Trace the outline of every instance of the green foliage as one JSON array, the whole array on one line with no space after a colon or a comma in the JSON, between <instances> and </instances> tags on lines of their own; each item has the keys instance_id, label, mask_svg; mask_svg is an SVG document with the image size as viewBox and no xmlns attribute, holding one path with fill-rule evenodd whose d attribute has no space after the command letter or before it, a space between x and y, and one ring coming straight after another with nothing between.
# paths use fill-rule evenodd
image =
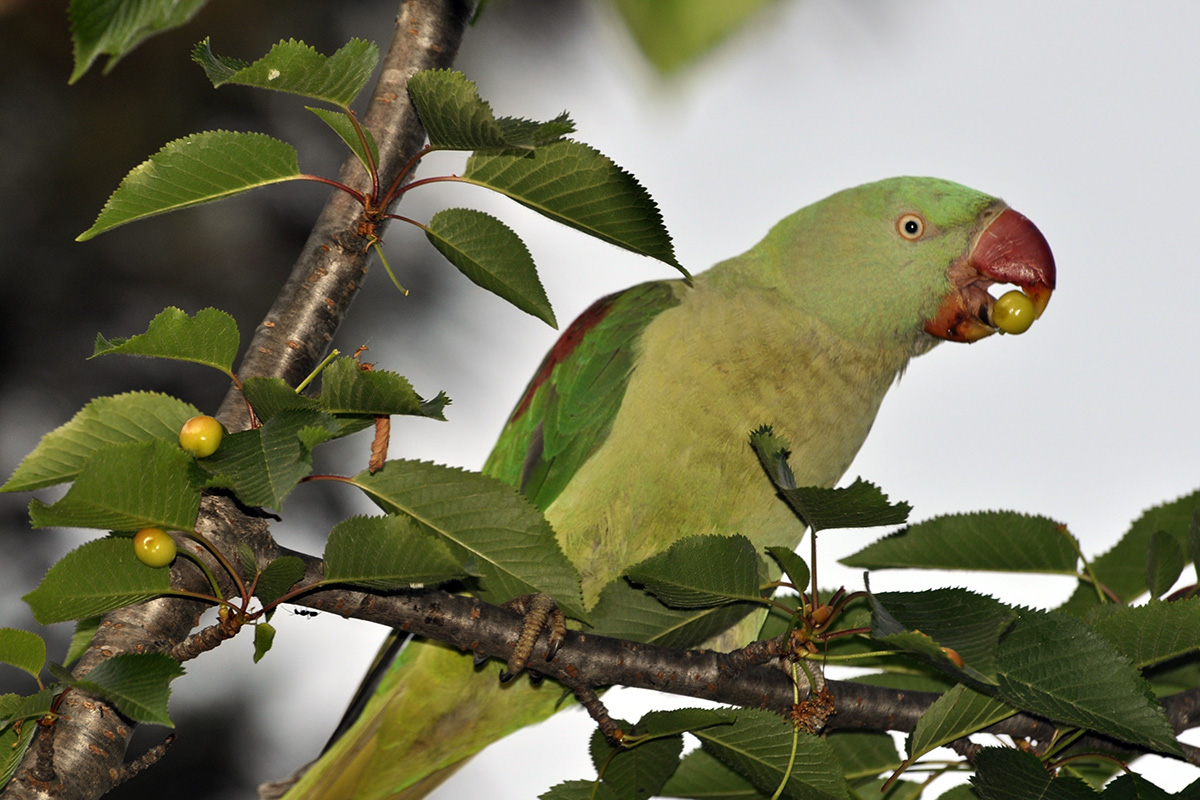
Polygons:
<instances>
[{"instance_id":1,"label":"green foliage","mask_svg":"<svg viewBox=\"0 0 1200 800\"><path fill-rule=\"evenodd\" d=\"M101 661L82 678L75 678L65 669L52 664L50 668L57 678L65 684L101 696L113 704L123 714L136 722L156 724L173 727L167 708L170 693L169 682L185 673L179 663L167 655L159 653L124 653Z\"/></svg>"},{"instance_id":2,"label":"green foliage","mask_svg":"<svg viewBox=\"0 0 1200 800\"><path fill-rule=\"evenodd\" d=\"M264 605L273 604L296 585L305 575L306 570L303 560L293 556L283 556L272 561L258 576L255 594Z\"/></svg>"},{"instance_id":3,"label":"green foliage","mask_svg":"<svg viewBox=\"0 0 1200 800\"><path fill-rule=\"evenodd\" d=\"M147 441L112 444L98 449L83 467L67 494L49 506L34 498L30 505L30 518L34 528L55 526L93 528L131 531L149 526L190 531L198 514L201 496L199 475L194 458L179 448L157 439Z\"/></svg>"},{"instance_id":4,"label":"green foliage","mask_svg":"<svg viewBox=\"0 0 1200 800\"><path fill-rule=\"evenodd\" d=\"M574 131L574 125L565 112L553 120L542 123L511 117L495 117L489 104L480 98L475 84L454 70L427 70L416 74L408 81L408 90L418 111L432 148L450 150L529 150L549 144Z\"/></svg>"},{"instance_id":5,"label":"green foliage","mask_svg":"<svg viewBox=\"0 0 1200 800\"><path fill-rule=\"evenodd\" d=\"M70 0L68 11L70 15L75 65L69 82L73 83L83 76L100 55L111 56L103 72L108 73L122 57L150 36L184 25L206 4L208 0Z\"/></svg>"},{"instance_id":6,"label":"green foliage","mask_svg":"<svg viewBox=\"0 0 1200 800\"><path fill-rule=\"evenodd\" d=\"M724 39L742 28L773 0L742 0L733 4L722 0L615 0L615 5L638 46L650 62L662 73L673 73L695 61L715 47Z\"/></svg>"},{"instance_id":7,"label":"green foliage","mask_svg":"<svg viewBox=\"0 0 1200 800\"><path fill-rule=\"evenodd\" d=\"M1190 552L1188 544L1195 514L1200 507L1200 489L1176 500L1151 508L1135 521L1126 534L1108 551L1090 562L1091 573L1105 588L1123 601L1128 602L1148 591L1146 565L1150 542L1155 533L1161 531L1173 537L1185 552ZM1079 615L1101 602L1094 586L1083 581L1060 610Z\"/></svg>"},{"instance_id":8,"label":"green foliage","mask_svg":"<svg viewBox=\"0 0 1200 800\"><path fill-rule=\"evenodd\" d=\"M46 657L46 646L41 637L31 632L10 628L0 628L0 663L8 664L28 673L36 680L45 663Z\"/></svg>"},{"instance_id":9,"label":"green foliage","mask_svg":"<svg viewBox=\"0 0 1200 800\"><path fill-rule=\"evenodd\" d=\"M478 595L486 601L501 603L523 594L539 592L553 596L564 613L585 620L578 572L563 553L546 520L513 487L484 476L425 462L391 460L375 474L365 471L349 479L387 512L407 516L441 539L472 574L478 575Z\"/></svg>"},{"instance_id":10,"label":"green foliage","mask_svg":"<svg viewBox=\"0 0 1200 800\"><path fill-rule=\"evenodd\" d=\"M534 262L523 242L509 227L491 215L470 209L448 209L436 213L425 228L427 238L436 249L474 283L508 301L518 308L557 328L557 322L538 276Z\"/></svg>"},{"instance_id":11,"label":"green foliage","mask_svg":"<svg viewBox=\"0 0 1200 800\"><path fill-rule=\"evenodd\" d=\"M776 714L758 709L743 709L732 725L712 727L694 731L703 748L724 764L746 778L760 791L770 795L783 785L781 797L808 800L842 799L848 797L848 789L842 769L829 744L821 738L796 731L791 724Z\"/></svg>"},{"instance_id":12,"label":"green foliage","mask_svg":"<svg viewBox=\"0 0 1200 800\"><path fill-rule=\"evenodd\" d=\"M494 190L551 219L633 252L655 258L677 268L687 277L687 273L678 262L654 201L633 177L593 148L572 140L559 140L525 153L476 151L469 159L461 180Z\"/></svg>"},{"instance_id":13,"label":"green foliage","mask_svg":"<svg viewBox=\"0 0 1200 800\"><path fill-rule=\"evenodd\" d=\"M108 611L165 594L170 590L170 571L147 567L136 558L130 539L126 537L111 537L91 541L72 551L51 567L37 588L24 597L39 624L92 618Z\"/></svg>"},{"instance_id":14,"label":"green foliage","mask_svg":"<svg viewBox=\"0 0 1200 800\"><path fill-rule=\"evenodd\" d=\"M1080 620L1065 614L1021 609L1017 621L997 651L998 697L1010 704L1057 721L1092 730L1163 753L1180 754L1181 750L1165 714L1153 697L1150 686L1126 658ZM1086 671L1078 668L1082 663L1088 665Z\"/></svg>"},{"instance_id":15,"label":"green foliage","mask_svg":"<svg viewBox=\"0 0 1200 800\"><path fill-rule=\"evenodd\" d=\"M815 531L828 529L872 527L899 524L906 521L911 508L907 503L892 504L875 485L858 478L851 486L839 489L820 487L797 487L792 469L787 462L790 447L784 439L775 435L770 426L763 426L750 433L750 443L762 466L782 497L801 520Z\"/></svg>"},{"instance_id":16,"label":"green foliage","mask_svg":"<svg viewBox=\"0 0 1200 800\"><path fill-rule=\"evenodd\" d=\"M909 526L864 548L840 562L848 566L869 569L905 568L983 570L1077 575L1078 547L1065 527L1048 518L1009 512L978 512L938 517Z\"/></svg>"},{"instance_id":17,"label":"green foliage","mask_svg":"<svg viewBox=\"0 0 1200 800\"><path fill-rule=\"evenodd\" d=\"M350 149L368 172L379 162L378 146L370 130L360 126L356 126L353 118L345 113L305 106L306 108L329 126Z\"/></svg>"},{"instance_id":18,"label":"green foliage","mask_svg":"<svg viewBox=\"0 0 1200 800\"><path fill-rule=\"evenodd\" d=\"M713 535L687 537L678 541L667 550L640 563L626 574L631 581L642 586L664 604L676 608L704 608L740 601L757 601L761 598L758 560L752 543L742 535L729 537Z\"/></svg>"},{"instance_id":19,"label":"green foliage","mask_svg":"<svg viewBox=\"0 0 1200 800\"><path fill-rule=\"evenodd\" d=\"M378 60L378 49L373 43L360 39L352 39L330 57L322 56L313 48L295 40L281 41L266 55L251 64L233 58L217 56L211 50L209 39L205 38L193 50L192 59L203 67L215 88L228 83L284 92L326 102L345 110L364 87Z\"/></svg>"},{"instance_id":20,"label":"green foliage","mask_svg":"<svg viewBox=\"0 0 1200 800\"><path fill-rule=\"evenodd\" d=\"M269 622L258 622L254 627L254 650L253 659L254 663L258 663L272 647L276 633L276 629Z\"/></svg>"},{"instance_id":21,"label":"green foliage","mask_svg":"<svg viewBox=\"0 0 1200 800\"><path fill-rule=\"evenodd\" d=\"M352 358L345 357L333 360L322 373L322 391L319 398L320 406L331 415L345 416L410 415L445 420L443 412L450 399L442 392L430 401L421 398L406 379L394 372L381 369L364 369Z\"/></svg>"},{"instance_id":22,"label":"green foliage","mask_svg":"<svg viewBox=\"0 0 1200 800\"><path fill-rule=\"evenodd\" d=\"M164 358L191 362L209 366L231 376L233 365L239 346L239 336L234 318L225 312L210 308L202 309L192 318L178 308L170 307L159 313L150 323L145 333L126 338L108 339L98 334L92 358L102 355L117 354Z\"/></svg>"},{"instance_id":23,"label":"green foliage","mask_svg":"<svg viewBox=\"0 0 1200 800\"><path fill-rule=\"evenodd\" d=\"M1052 777L1036 756L1010 748L990 747L982 750L976 757L976 773L971 782L981 800L1027 800L1034 797L1048 800L1090 800L1097 795L1084 781L1073 777Z\"/></svg>"},{"instance_id":24,"label":"green foliage","mask_svg":"<svg viewBox=\"0 0 1200 800\"><path fill-rule=\"evenodd\" d=\"M336 525L331 532L324 552L325 580L377 589L407 588L438 584L469 577L460 560L455 558L448 545L412 517L396 515L378 517L352 517Z\"/></svg>"},{"instance_id":25,"label":"green foliage","mask_svg":"<svg viewBox=\"0 0 1200 800\"><path fill-rule=\"evenodd\" d=\"M963 684L959 684L944 694L924 713L907 740L908 764L934 749L1016 714L1016 709L988 695L974 690Z\"/></svg>"},{"instance_id":26,"label":"green foliage","mask_svg":"<svg viewBox=\"0 0 1200 800\"><path fill-rule=\"evenodd\" d=\"M186 420L200 413L194 406L166 395L147 392L131 392L114 396L97 398L91 401L68 422L44 436L34 451L25 457L9 480L0 487L0 491L29 491L73 480L97 451L109 445L131 442L176 441L180 428Z\"/></svg>"},{"instance_id":27,"label":"green foliage","mask_svg":"<svg viewBox=\"0 0 1200 800\"><path fill-rule=\"evenodd\" d=\"M126 223L163 213L218 200L263 186L300 178L297 152L291 145L263 134L222 131L218 130L194 134L171 142L129 173L106 203L93 225L77 237L77 241L84 241Z\"/></svg>"},{"instance_id":28,"label":"green foliage","mask_svg":"<svg viewBox=\"0 0 1200 800\"><path fill-rule=\"evenodd\" d=\"M317 444L335 437L342 427L339 420L324 412L295 410L282 412L273 416L260 427L232 434L224 438L220 450L197 464L211 475L210 485L231 489L244 503L278 509L294 487L313 471L312 449Z\"/></svg>"},{"instance_id":29,"label":"green foliage","mask_svg":"<svg viewBox=\"0 0 1200 800\"><path fill-rule=\"evenodd\" d=\"M752 612L761 609L760 603L739 602L725 603L716 606L680 609L670 607L660 602L653 595L635 588L622 578L606 585L601 591L595 607L589 612L594 632L608 636L652 643L664 646L685 648L694 647L723 632Z\"/></svg>"},{"instance_id":30,"label":"green foliage","mask_svg":"<svg viewBox=\"0 0 1200 800\"><path fill-rule=\"evenodd\" d=\"M1139 667L1147 667L1175 658L1200 652L1200 597L1172 602L1151 601L1143 606L1101 606L1086 618L1096 632L1112 644Z\"/></svg>"}]
</instances>

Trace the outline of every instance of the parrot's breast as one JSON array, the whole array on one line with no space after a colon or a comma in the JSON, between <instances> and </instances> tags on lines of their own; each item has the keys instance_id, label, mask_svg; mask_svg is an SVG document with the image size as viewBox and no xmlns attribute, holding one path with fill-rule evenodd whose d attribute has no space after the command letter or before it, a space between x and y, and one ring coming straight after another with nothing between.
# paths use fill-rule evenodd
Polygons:
<instances>
[{"instance_id":1,"label":"parrot's breast","mask_svg":"<svg viewBox=\"0 0 1200 800\"><path fill-rule=\"evenodd\" d=\"M842 476L866 437L881 400L909 355L854 347L768 292L739 292L732 297L699 286L686 293L682 304L662 313L645 329L636 365L609 435L546 512L566 553L582 572L585 603L593 604L601 588L635 564L663 550L683 536L699 534L745 534L760 548L770 545L796 546L805 529L779 499L749 446L749 431L766 423L793 445L791 463L799 485L831 486Z\"/></svg>"}]
</instances>

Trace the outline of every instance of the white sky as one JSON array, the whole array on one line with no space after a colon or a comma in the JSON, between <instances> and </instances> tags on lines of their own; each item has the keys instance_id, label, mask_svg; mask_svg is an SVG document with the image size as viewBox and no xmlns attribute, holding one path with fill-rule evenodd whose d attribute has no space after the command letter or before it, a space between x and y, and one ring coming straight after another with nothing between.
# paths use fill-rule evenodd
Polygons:
<instances>
[{"instance_id":1,"label":"white sky","mask_svg":"<svg viewBox=\"0 0 1200 800\"><path fill-rule=\"evenodd\" d=\"M654 195L675 238L680 260L694 271L750 247L778 218L842 188L896 174L936 174L1000 196L1039 225L1057 256L1060 287L1042 320L1024 337L992 337L972 346L944 345L916 361L884 406L871 437L846 477L863 476L914 506L913 518L998 507L1044 514L1068 523L1090 555L1107 549L1143 509L1198 487L1200 342L1194 307L1200 293L1195 202L1200 176L1200 4L1085 2L808 2L779 3L700 66L673 80L661 81L644 65L603 8L591 5L591 23L543 53L509 47L483 27L468 34L461 63L499 113L546 119L568 108L582 138L634 173ZM371 359L405 374L426 395L444 388L453 398L449 423L401 422L394 427L392 457L427 458L473 468L480 466L507 413L556 333L477 290L421 342L372 339ZM506 740L469 764L433 797L531 798L563 779L593 777L585 746L591 723L576 711ZM487 202L528 240L562 325L599 295L672 270L545 224L523 210ZM382 634L370 626L279 615L277 649L266 660L311 659L314 635L325 662L308 671L302 691L333 723ZM966 584L1010 602L1053 606L1070 590L1064 580L881 572L871 582L876 590ZM311 724L312 705L295 709L262 668L251 670L272 723L287 731ZM878 534L854 533L822 540L822 581L860 585L858 573L832 566ZM239 653L188 665L193 680L249 661ZM1175 790L1200 773L1154 766L1149 777ZM281 751L263 764L263 778L291 769L305 753ZM608 695L614 714L638 717L626 694ZM486 200L476 193L429 199L454 203ZM367 291L391 291L380 274Z\"/></svg>"}]
</instances>

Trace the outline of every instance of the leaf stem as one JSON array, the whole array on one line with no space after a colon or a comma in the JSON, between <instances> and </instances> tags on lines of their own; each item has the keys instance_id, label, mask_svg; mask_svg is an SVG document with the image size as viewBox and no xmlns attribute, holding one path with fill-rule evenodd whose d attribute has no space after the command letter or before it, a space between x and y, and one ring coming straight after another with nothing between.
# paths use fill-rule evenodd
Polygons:
<instances>
[{"instance_id":1,"label":"leaf stem","mask_svg":"<svg viewBox=\"0 0 1200 800\"><path fill-rule=\"evenodd\" d=\"M234 582L243 604L240 610L244 612L250 600L250 595L240 574L229 561L222 552L204 537L193 531L184 531L185 535L196 541L214 557ZM215 594L220 595L221 591L212 574L194 555L183 551L199 563L213 585Z\"/></svg>"},{"instance_id":2,"label":"leaf stem","mask_svg":"<svg viewBox=\"0 0 1200 800\"><path fill-rule=\"evenodd\" d=\"M355 198L365 208L368 200L367 196L360 192L335 180L316 175L308 174L300 174L297 179L311 181L325 184L343 191Z\"/></svg>"},{"instance_id":3,"label":"leaf stem","mask_svg":"<svg viewBox=\"0 0 1200 800\"><path fill-rule=\"evenodd\" d=\"M367 163L371 184L371 198L376 201L379 199L379 178L377 165L367 141L365 133L354 112L348 108L343 110L349 120L357 135L364 152L364 157Z\"/></svg>"},{"instance_id":4,"label":"leaf stem","mask_svg":"<svg viewBox=\"0 0 1200 800\"><path fill-rule=\"evenodd\" d=\"M300 394L316 378L331 361L340 355L340 351L335 348L295 387L295 393Z\"/></svg>"}]
</instances>

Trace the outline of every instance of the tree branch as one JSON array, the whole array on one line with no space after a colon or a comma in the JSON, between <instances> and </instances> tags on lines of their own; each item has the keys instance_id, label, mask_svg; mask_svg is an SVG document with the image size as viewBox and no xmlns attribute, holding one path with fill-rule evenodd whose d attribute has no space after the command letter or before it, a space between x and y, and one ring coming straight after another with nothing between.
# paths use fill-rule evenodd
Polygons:
<instances>
[{"instance_id":1,"label":"tree branch","mask_svg":"<svg viewBox=\"0 0 1200 800\"><path fill-rule=\"evenodd\" d=\"M318 364L361 285L366 270L369 226L364 225L363 208L343 191L333 191L278 298L257 330L239 368L240 377L275 376L295 384ZM372 130L380 151L380 179L387 186L424 142L424 133L404 87L409 76L418 70L451 65L473 8L473 0L406 0L401 3L393 38L363 123ZM124 755L134 725L104 701L76 690L64 695L56 722L38 736L52 736L54 741L31 747L0 798L95 798L109 791L122 773ZM81 677L103 660L119 653L168 649L184 639L196 624L203 605L189 601L165 598L106 614L91 645L73 672ZM214 538L267 538L266 525L224 498L206 498L196 528ZM230 431L248 427L247 409L236 389L227 396L218 415ZM183 560L171 570L173 587L203 592L207 585L196 568ZM368 178L356 158L350 156L342 167L339 180L349 186L364 186Z\"/></svg>"},{"instance_id":2,"label":"tree branch","mask_svg":"<svg viewBox=\"0 0 1200 800\"><path fill-rule=\"evenodd\" d=\"M793 710L795 688L788 672L776 666L731 667L735 662L722 653L704 650L681 650L569 630L554 656L547 662L548 633L543 632L526 664L527 670L570 686L597 689L617 685L647 689L744 707L763 708L785 715ZM506 662L523 631L523 617L515 611L437 589L411 590L385 595L331 587L298 597L294 603L318 610L369 621L448 644L476 654ZM849 681L826 681L836 709L823 730L868 730L909 732L941 693L900 690ZM1057 729L1049 720L1020 712L980 731L1046 743L1052 739ZM1200 724L1200 688L1160 699L1177 733ZM1068 752L1098 751L1127 757L1149 751L1098 735L1088 735L1077 741ZM271 545L256 554L262 565L284 554L299 557L307 564L303 584L321 581L323 564L319 558ZM1200 766L1200 749L1183 746L1187 762ZM800 687L800 702L809 698L807 687Z\"/></svg>"}]
</instances>

